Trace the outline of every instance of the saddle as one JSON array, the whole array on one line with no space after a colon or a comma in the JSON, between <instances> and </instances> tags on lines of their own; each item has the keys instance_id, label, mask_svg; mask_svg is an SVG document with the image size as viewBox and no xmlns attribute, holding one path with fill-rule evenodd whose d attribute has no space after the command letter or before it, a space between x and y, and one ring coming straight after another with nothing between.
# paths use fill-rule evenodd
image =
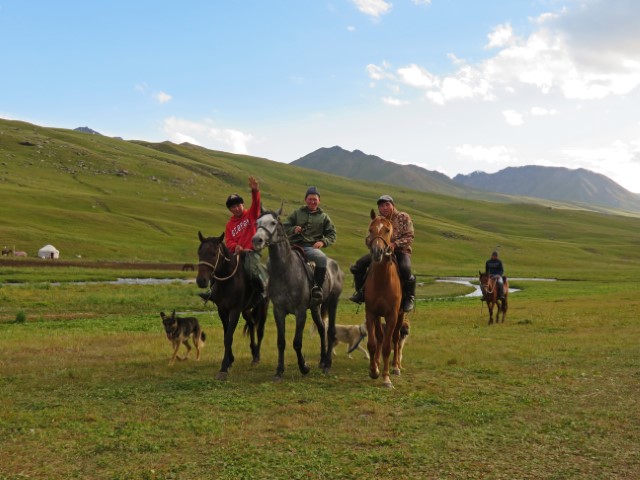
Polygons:
<instances>
[{"instance_id":1,"label":"saddle","mask_svg":"<svg viewBox=\"0 0 640 480\"><path fill-rule=\"evenodd\" d=\"M306 272L309 279L310 285L314 285L314 273L316 264L312 261L309 261L304 250L301 246L297 245L291 245L291 249L293 253L297 255L305 267Z\"/></svg>"}]
</instances>

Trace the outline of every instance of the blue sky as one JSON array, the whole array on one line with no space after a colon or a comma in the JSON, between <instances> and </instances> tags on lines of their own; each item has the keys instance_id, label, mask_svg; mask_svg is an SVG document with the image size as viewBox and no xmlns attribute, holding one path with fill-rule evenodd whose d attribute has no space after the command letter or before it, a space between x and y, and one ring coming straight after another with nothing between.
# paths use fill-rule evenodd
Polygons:
<instances>
[{"instance_id":1,"label":"blue sky","mask_svg":"<svg viewBox=\"0 0 640 480\"><path fill-rule=\"evenodd\" d=\"M3 69L0 79L0 117L65 128L88 126L104 134L130 139L187 141L210 148L290 162L316 149L338 145L350 150L357 149L392 161L415 164L450 175L478 170L493 172L509 166L532 164L584 168L605 174L631 191L640 192L640 2L633 0L358 0L110 1L106 2L25 0L0 0L0 47Z\"/></svg>"}]
</instances>

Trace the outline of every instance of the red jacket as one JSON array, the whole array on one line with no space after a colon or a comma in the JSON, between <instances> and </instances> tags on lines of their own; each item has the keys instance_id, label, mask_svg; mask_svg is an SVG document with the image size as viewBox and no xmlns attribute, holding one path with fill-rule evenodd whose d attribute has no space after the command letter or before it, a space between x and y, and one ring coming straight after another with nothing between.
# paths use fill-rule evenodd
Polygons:
<instances>
[{"instance_id":1,"label":"red jacket","mask_svg":"<svg viewBox=\"0 0 640 480\"><path fill-rule=\"evenodd\" d=\"M233 253L238 244L244 249L253 249L252 239L256 231L256 221L260 213L260 192L251 190L252 202L250 208L244 210L242 216L239 218L232 216L226 225L225 234L225 240L227 248Z\"/></svg>"}]
</instances>

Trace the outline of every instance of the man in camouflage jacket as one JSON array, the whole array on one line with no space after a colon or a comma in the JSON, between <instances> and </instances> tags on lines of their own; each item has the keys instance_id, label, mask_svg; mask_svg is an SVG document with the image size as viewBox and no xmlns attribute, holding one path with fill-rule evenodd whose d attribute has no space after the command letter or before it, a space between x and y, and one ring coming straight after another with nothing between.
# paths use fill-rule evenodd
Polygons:
<instances>
[{"instance_id":1,"label":"man in camouflage jacket","mask_svg":"<svg viewBox=\"0 0 640 480\"><path fill-rule=\"evenodd\" d=\"M403 292L402 309L407 313L415 308L415 288L416 280L411 271L411 261L412 245L414 238L414 229L411 217L407 213L396 210L392 196L382 195L377 202L379 213L392 222L393 228L391 243L398 265L401 281L403 285ZM364 292L363 288L367 270L372 261L371 255L367 254L359 259L351 268L354 278L356 293L349 299L357 303L364 301Z\"/></svg>"}]
</instances>

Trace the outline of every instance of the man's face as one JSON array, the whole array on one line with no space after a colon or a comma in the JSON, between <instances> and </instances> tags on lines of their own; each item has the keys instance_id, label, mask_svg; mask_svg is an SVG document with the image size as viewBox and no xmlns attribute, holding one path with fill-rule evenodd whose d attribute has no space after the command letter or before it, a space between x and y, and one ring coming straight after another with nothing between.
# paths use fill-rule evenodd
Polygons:
<instances>
[{"instance_id":1,"label":"man's face","mask_svg":"<svg viewBox=\"0 0 640 480\"><path fill-rule=\"evenodd\" d=\"M318 195L314 194L310 194L305 198L305 202L310 211L316 211L320 203L320 198Z\"/></svg>"},{"instance_id":2,"label":"man's face","mask_svg":"<svg viewBox=\"0 0 640 480\"><path fill-rule=\"evenodd\" d=\"M497 260L498 258L498 256L496 255L492 255L491 258L493 260Z\"/></svg>"},{"instance_id":3,"label":"man's face","mask_svg":"<svg viewBox=\"0 0 640 480\"><path fill-rule=\"evenodd\" d=\"M378 205L379 213L383 216L388 218L393 212L394 207L392 203L387 201L379 203Z\"/></svg>"},{"instance_id":4,"label":"man's face","mask_svg":"<svg viewBox=\"0 0 640 480\"><path fill-rule=\"evenodd\" d=\"M234 204L236 205L232 205L229 209L234 217L241 217L244 211L244 204Z\"/></svg>"}]
</instances>

